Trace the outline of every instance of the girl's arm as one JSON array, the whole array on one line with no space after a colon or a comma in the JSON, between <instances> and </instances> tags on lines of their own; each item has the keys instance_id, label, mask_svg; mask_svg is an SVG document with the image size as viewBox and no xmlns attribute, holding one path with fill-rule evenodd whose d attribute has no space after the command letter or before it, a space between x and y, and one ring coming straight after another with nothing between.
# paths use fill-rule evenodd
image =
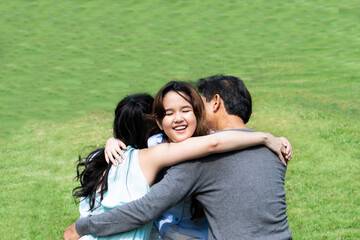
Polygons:
<instances>
[{"instance_id":1,"label":"girl's arm","mask_svg":"<svg viewBox=\"0 0 360 240\"><path fill-rule=\"evenodd\" d=\"M127 149L125 144L120 140L115 138L109 138L106 143L105 149L104 151L105 155L105 159L107 163L112 163L116 167L117 163L115 159L117 159L120 164L124 158L125 160L125 156L122 150L126 150ZM279 140L281 141L284 148L281 148L282 154L288 162L292 157L293 155L293 152L291 144L285 137L280 137ZM272 141L268 141L268 146L271 142ZM271 135L270 133L271 137L274 137ZM268 147L266 144L264 145Z\"/></svg>"},{"instance_id":2,"label":"girl's arm","mask_svg":"<svg viewBox=\"0 0 360 240\"><path fill-rule=\"evenodd\" d=\"M156 173L164 167L173 165L183 161L206 156L211 154L236 150L258 145L264 145L277 154L284 165L287 165L282 154L282 149L285 150L281 140L268 133L256 132L233 131L229 130L220 132L205 136L197 137L193 137L179 143L164 143L151 148L140 150L140 164L145 167L142 169L145 175L150 174L151 176L155 167ZM151 169L148 171L145 169Z\"/></svg>"}]
</instances>

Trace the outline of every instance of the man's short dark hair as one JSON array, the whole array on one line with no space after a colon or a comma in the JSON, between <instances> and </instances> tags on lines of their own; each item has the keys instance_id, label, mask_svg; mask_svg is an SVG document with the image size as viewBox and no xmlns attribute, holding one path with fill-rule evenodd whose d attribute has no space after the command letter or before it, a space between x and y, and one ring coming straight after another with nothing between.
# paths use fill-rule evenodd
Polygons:
<instances>
[{"instance_id":1,"label":"man's short dark hair","mask_svg":"<svg viewBox=\"0 0 360 240\"><path fill-rule=\"evenodd\" d=\"M207 77L198 80L197 85L198 90L201 95L205 97L207 102L210 102L213 97L217 94L219 94L224 103L225 108L228 114L235 115L239 117L246 123L248 122L252 112L252 105L251 96L242 80L238 78L233 76L216 75L214 76Z\"/></svg>"}]
</instances>

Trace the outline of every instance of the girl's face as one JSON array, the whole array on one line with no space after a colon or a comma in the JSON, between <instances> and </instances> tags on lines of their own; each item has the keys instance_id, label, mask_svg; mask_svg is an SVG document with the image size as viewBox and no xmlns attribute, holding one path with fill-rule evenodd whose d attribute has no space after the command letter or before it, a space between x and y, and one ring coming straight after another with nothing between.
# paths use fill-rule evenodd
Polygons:
<instances>
[{"instance_id":1,"label":"girl's face","mask_svg":"<svg viewBox=\"0 0 360 240\"><path fill-rule=\"evenodd\" d=\"M168 137L172 142L180 142L185 140L191 137L195 133L197 121L193 109L192 105L176 92L171 91L166 93L163 99L163 103L165 111L165 115L160 124L158 121L159 128L163 130ZM186 96L185 94L182 95Z\"/></svg>"}]
</instances>

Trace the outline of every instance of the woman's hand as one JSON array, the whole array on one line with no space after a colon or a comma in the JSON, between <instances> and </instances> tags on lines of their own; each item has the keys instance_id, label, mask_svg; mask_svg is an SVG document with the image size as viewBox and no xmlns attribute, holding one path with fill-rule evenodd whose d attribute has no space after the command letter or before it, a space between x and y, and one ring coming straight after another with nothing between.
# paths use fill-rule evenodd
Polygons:
<instances>
[{"instance_id":1,"label":"woman's hand","mask_svg":"<svg viewBox=\"0 0 360 240\"><path fill-rule=\"evenodd\" d=\"M290 146L291 150L291 154L292 153L292 149L290 144L285 137L284 139L274 137L272 134L267 133L266 135L265 146L271 150L276 154L277 154L282 163L286 166L286 162L284 157L282 153L286 153L290 149L286 149L285 144L284 146L283 141L285 142L286 139L286 146Z\"/></svg>"},{"instance_id":2,"label":"woman's hand","mask_svg":"<svg viewBox=\"0 0 360 240\"><path fill-rule=\"evenodd\" d=\"M111 162L114 166L117 166L117 163L115 159L113 158L116 158L121 165L122 162L124 158L125 160L125 156L121 149L125 150L127 149L125 144L121 141L117 139L113 138L111 138L107 140L104 152L105 156L105 159L107 163Z\"/></svg>"}]
</instances>

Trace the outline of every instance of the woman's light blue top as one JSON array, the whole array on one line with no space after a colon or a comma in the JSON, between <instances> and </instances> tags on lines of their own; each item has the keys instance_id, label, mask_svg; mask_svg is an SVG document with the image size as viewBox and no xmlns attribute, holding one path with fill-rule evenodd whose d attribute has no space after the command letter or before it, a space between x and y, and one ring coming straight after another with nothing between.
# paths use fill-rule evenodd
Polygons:
<instances>
[{"instance_id":1,"label":"woman's light blue top","mask_svg":"<svg viewBox=\"0 0 360 240\"><path fill-rule=\"evenodd\" d=\"M126 203L137 199L145 195L150 190L149 185L141 170L139 163L139 150L128 146L125 152L126 157L124 161L116 166L112 166L109 172L108 179L108 189L104 194L103 200L100 203L100 195L97 196L96 209L92 211L89 211L89 203L87 198L81 200L79 208L81 217L85 217L91 215L99 214L117 207ZM98 240L102 239L107 240L118 240L122 239L133 240L147 239L151 230L152 222L146 225L129 232L103 237L96 237L91 235L87 235L88 239Z\"/></svg>"},{"instance_id":2,"label":"woman's light blue top","mask_svg":"<svg viewBox=\"0 0 360 240\"><path fill-rule=\"evenodd\" d=\"M184 234L185 235L199 238L204 240L208 238L208 222L205 217L201 219L196 223L189 219L191 219L190 207L191 199L187 198L164 213L158 218L154 222L154 224L159 231L160 236L164 237L165 232ZM150 137L148 140L148 147L152 147L158 144L164 143L162 132Z\"/></svg>"}]
</instances>

